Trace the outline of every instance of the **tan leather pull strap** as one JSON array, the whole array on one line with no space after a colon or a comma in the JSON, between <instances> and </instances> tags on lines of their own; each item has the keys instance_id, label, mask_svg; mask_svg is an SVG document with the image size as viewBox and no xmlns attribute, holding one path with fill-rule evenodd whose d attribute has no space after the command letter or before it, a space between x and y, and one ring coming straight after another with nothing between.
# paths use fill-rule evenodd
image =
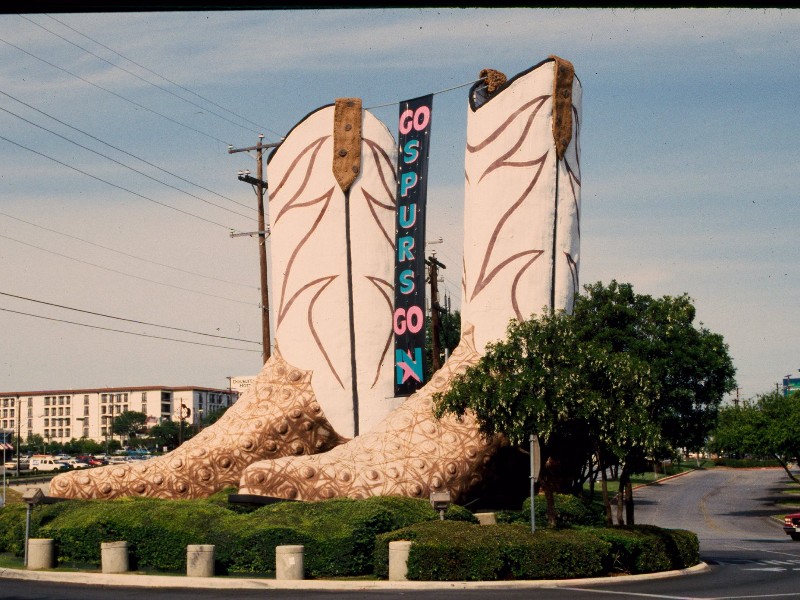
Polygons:
<instances>
[{"instance_id":1,"label":"tan leather pull strap","mask_svg":"<svg viewBox=\"0 0 800 600\"><path fill-rule=\"evenodd\" d=\"M334 127L334 142L333 147L334 153L332 170L335 178L344 192L348 190L360 172L361 160L362 116L362 102L360 98L341 98L335 100Z\"/></svg>"},{"instance_id":2,"label":"tan leather pull strap","mask_svg":"<svg viewBox=\"0 0 800 600\"><path fill-rule=\"evenodd\" d=\"M557 156L559 160L563 158L572 136L573 121L572 116L572 89L574 77L574 67L572 63L552 54L549 58L555 61L555 70L554 77L552 127Z\"/></svg>"},{"instance_id":3,"label":"tan leather pull strap","mask_svg":"<svg viewBox=\"0 0 800 600\"><path fill-rule=\"evenodd\" d=\"M487 91L490 95L496 92L496 90L507 82L507 78L505 74L495 69L485 68L480 71L479 78L483 80L487 87Z\"/></svg>"}]
</instances>

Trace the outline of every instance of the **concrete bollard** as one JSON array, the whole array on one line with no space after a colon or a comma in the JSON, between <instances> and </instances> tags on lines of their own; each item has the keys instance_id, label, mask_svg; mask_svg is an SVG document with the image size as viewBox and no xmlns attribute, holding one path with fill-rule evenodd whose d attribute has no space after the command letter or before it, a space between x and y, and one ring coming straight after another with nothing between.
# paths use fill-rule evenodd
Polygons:
<instances>
[{"instance_id":1,"label":"concrete bollard","mask_svg":"<svg viewBox=\"0 0 800 600\"><path fill-rule=\"evenodd\" d=\"M407 565L412 541L394 541L389 543L389 581L402 581L407 580L408 567Z\"/></svg>"},{"instance_id":2,"label":"concrete bollard","mask_svg":"<svg viewBox=\"0 0 800 600\"><path fill-rule=\"evenodd\" d=\"M27 569L35 570L38 569L52 569L55 565L55 548L53 539L32 539L28 539L28 558Z\"/></svg>"},{"instance_id":3,"label":"concrete bollard","mask_svg":"<svg viewBox=\"0 0 800 600\"><path fill-rule=\"evenodd\" d=\"M187 576L194 577L210 577L214 576L215 545L202 544L200 545L187 545Z\"/></svg>"},{"instance_id":4,"label":"concrete bollard","mask_svg":"<svg viewBox=\"0 0 800 600\"><path fill-rule=\"evenodd\" d=\"M300 545L287 545L276 547L276 580L300 580L304 579L304 546Z\"/></svg>"},{"instance_id":5,"label":"concrete bollard","mask_svg":"<svg viewBox=\"0 0 800 600\"><path fill-rule=\"evenodd\" d=\"M478 520L481 525L493 525L497 524L496 513L492 512L485 512L483 513L475 513L475 516Z\"/></svg>"},{"instance_id":6,"label":"concrete bollard","mask_svg":"<svg viewBox=\"0 0 800 600\"><path fill-rule=\"evenodd\" d=\"M101 543L101 557L102 573L123 573L129 570L128 541L117 541L115 542L109 542Z\"/></svg>"}]
</instances>

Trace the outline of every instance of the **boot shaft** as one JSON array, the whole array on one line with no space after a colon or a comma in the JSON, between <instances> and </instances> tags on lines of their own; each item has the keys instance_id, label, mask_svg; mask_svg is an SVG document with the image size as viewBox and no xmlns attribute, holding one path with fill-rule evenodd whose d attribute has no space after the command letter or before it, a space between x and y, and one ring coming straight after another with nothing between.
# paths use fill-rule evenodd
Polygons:
<instances>
[{"instance_id":1,"label":"boot shaft","mask_svg":"<svg viewBox=\"0 0 800 600\"><path fill-rule=\"evenodd\" d=\"M480 94L483 83L476 84L471 93L468 117L465 166L464 265L462 284L462 322L475 325L476 347L482 353L486 343L504 338L509 319L522 320L546 310L571 310L574 296L578 289L580 197L579 135L581 107L581 87L577 77L566 83L556 75L566 62L551 58L499 86L492 94ZM572 124L564 128L565 115L569 115Z\"/></svg>"},{"instance_id":2,"label":"boot shaft","mask_svg":"<svg viewBox=\"0 0 800 600\"><path fill-rule=\"evenodd\" d=\"M327 418L341 435L351 436L367 430L397 405L393 397L393 366L390 351L394 256L395 171L396 150L393 136L384 125L368 112L363 112L361 144L348 150L334 146L335 106L325 106L313 112L293 128L280 147L269 158L271 241L275 342L288 363L313 371L312 383ZM345 191L334 176L334 157L356 150L360 152L360 162L345 167L358 169L357 175Z\"/></svg>"}]
</instances>

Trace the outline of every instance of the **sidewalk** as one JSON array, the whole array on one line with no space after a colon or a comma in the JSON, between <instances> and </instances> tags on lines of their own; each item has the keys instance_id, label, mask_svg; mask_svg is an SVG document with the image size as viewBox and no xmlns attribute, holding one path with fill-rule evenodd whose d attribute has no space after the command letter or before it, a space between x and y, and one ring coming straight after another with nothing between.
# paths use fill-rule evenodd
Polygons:
<instances>
[{"instance_id":1,"label":"sidewalk","mask_svg":"<svg viewBox=\"0 0 800 600\"><path fill-rule=\"evenodd\" d=\"M613 584L629 581L654 580L702 573L710 569L704 562L687 569L640 575L557 580L491 581L468 582L460 581L416 581L322 580L280 580L260 578L205 577L191 577L171 575L146 575L134 573L115 574L51 571L32 571L0 568L0 578L34 581L72 583L85 585L118 586L136 588L156 587L161 588L231 589L282 589L331 591L410 590L536 589L541 588L570 587L586 585Z\"/></svg>"}]
</instances>

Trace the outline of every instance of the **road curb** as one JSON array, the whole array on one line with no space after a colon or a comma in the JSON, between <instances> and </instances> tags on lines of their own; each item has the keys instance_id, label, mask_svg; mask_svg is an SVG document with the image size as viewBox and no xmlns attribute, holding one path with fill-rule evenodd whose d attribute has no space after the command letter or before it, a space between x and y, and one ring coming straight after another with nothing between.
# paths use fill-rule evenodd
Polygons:
<instances>
[{"instance_id":1,"label":"road curb","mask_svg":"<svg viewBox=\"0 0 800 600\"><path fill-rule=\"evenodd\" d=\"M280 589L347 591L393 590L524 589L574 587L635 581L661 579L703 573L711 568L705 563L700 563L690 568L649 574L557 580L485 581L474 582L462 581L361 581L326 580L281 580L252 578L204 577L193 577L166 575L147 575L134 573L112 574L78 572L34 571L0 568L0 578L33 581L71 583L86 585L115 586L142 588L247 589L275 590Z\"/></svg>"}]
</instances>

